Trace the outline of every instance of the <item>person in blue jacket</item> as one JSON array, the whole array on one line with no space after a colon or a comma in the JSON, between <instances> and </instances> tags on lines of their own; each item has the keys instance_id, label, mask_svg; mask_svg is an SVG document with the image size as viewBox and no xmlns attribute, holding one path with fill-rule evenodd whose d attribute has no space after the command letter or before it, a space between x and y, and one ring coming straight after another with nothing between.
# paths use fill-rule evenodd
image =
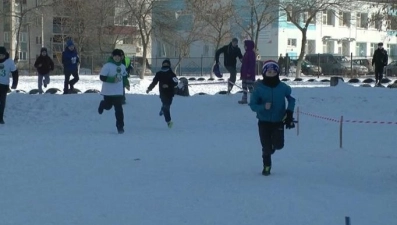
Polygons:
<instances>
[{"instance_id":1,"label":"person in blue jacket","mask_svg":"<svg viewBox=\"0 0 397 225\"><path fill-rule=\"evenodd\" d=\"M66 44L65 50L63 51L62 56L62 61L64 72L65 77L64 86L64 94L69 94L73 92L74 86L78 81L79 79L78 70L78 66L80 62L78 54L76 49L72 40L68 40ZM70 78L72 75L74 79L70 80Z\"/></svg>"},{"instance_id":2,"label":"person in blue jacket","mask_svg":"<svg viewBox=\"0 0 397 225\"><path fill-rule=\"evenodd\" d=\"M284 124L286 129L295 128L293 116L293 112L295 107L295 100L291 95L291 87L285 83L280 81L280 69L276 61L268 60L270 61L265 61L262 70L263 80L256 83L253 93L251 95L249 105L252 111L256 112L258 123L260 140L262 147L263 170L262 175L268 176L270 173L272 165L271 155L275 153L275 150L281 150L284 146ZM285 99L287 99L288 104L286 107Z\"/></svg>"}]
</instances>

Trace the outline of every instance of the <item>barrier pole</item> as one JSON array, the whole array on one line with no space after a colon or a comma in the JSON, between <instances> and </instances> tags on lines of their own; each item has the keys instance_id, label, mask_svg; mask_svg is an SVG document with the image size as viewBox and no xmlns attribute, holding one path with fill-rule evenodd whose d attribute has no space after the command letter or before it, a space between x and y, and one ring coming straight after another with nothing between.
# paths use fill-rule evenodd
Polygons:
<instances>
[{"instance_id":1,"label":"barrier pole","mask_svg":"<svg viewBox=\"0 0 397 225\"><path fill-rule=\"evenodd\" d=\"M340 123L339 135L340 143L340 148L344 147L343 146L343 116L341 116Z\"/></svg>"},{"instance_id":2,"label":"barrier pole","mask_svg":"<svg viewBox=\"0 0 397 225\"><path fill-rule=\"evenodd\" d=\"M297 130L296 128L297 132L297 136L299 136L299 128L300 124L299 126L300 122L300 118L298 117L300 117L300 113L299 106L297 108L297 121L299 121L297 124Z\"/></svg>"},{"instance_id":3,"label":"barrier pole","mask_svg":"<svg viewBox=\"0 0 397 225\"><path fill-rule=\"evenodd\" d=\"M351 225L351 221L349 216L348 218L346 215L345 220L345 225Z\"/></svg>"}]
</instances>

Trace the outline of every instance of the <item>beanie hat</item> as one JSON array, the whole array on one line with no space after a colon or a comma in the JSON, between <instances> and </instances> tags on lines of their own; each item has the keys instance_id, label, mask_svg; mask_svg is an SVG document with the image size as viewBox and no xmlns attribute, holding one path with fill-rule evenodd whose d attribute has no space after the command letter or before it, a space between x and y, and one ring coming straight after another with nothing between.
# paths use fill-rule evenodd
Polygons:
<instances>
[{"instance_id":1,"label":"beanie hat","mask_svg":"<svg viewBox=\"0 0 397 225\"><path fill-rule=\"evenodd\" d=\"M237 38L233 38L232 41L233 42L238 42L238 39Z\"/></svg>"},{"instance_id":2,"label":"beanie hat","mask_svg":"<svg viewBox=\"0 0 397 225\"><path fill-rule=\"evenodd\" d=\"M42 47L40 51L41 53L44 52L48 52L47 49L48 48Z\"/></svg>"},{"instance_id":3,"label":"beanie hat","mask_svg":"<svg viewBox=\"0 0 397 225\"><path fill-rule=\"evenodd\" d=\"M74 46L74 44L72 40L70 38L66 43L66 45L67 47Z\"/></svg>"},{"instance_id":4,"label":"beanie hat","mask_svg":"<svg viewBox=\"0 0 397 225\"><path fill-rule=\"evenodd\" d=\"M171 63L169 59L165 59L162 63L163 68L164 67L166 66L170 67L171 65Z\"/></svg>"},{"instance_id":5,"label":"beanie hat","mask_svg":"<svg viewBox=\"0 0 397 225\"><path fill-rule=\"evenodd\" d=\"M277 72L278 76L280 72L280 70L279 66L276 61L272 60L267 60L269 61L265 61L262 68L262 75L265 76L266 76L266 72L269 70L273 70Z\"/></svg>"},{"instance_id":6,"label":"beanie hat","mask_svg":"<svg viewBox=\"0 0 397 225\"><path fill-rule=\"evenodd\" d=\"M112 56L118 56L122 57L123 53L122 50L118 49L114 49L112 52Z\"/></svg>"},{"instance_id":7,"label":"beanie hat","mask_svg":"<svg viewBox=\"0 0 397 225\"><path fill-rule=\"evenodd\" d=\"M6 55L7 53L7 51L5 47L4 46L0 46L0 54Z\"/></svg>"}]
</instances>

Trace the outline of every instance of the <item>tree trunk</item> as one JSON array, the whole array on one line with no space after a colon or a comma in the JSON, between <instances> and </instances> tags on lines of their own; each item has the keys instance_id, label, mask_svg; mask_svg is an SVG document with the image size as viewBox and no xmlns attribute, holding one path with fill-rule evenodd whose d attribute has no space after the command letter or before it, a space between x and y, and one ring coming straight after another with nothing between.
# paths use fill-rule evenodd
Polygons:
<instances>
[{"instance_id":1,"label":"tree trunk","mask_svg":"<svg viewBox=\"0 0 397 225\"><path fill-rule=\"evenodd\" d=\"M16 33L16 44L14 52L14 61L16 64L19 60L19 49L20 39L20 35L22 24L22 19L21 17Z\"/></svg>"},{"instance_id":2,"label":"tree trunk","mask_svg":"<svg viewBox=\"0 0 397 225\"><path fill-rule=\"evenodd\" d=\"M307 39L307 30L308 29L304 28L301 30L302 36L301 49L297 62L296 74L296 78L299 78L301 74L301 64L303 60L303 58L305 54L306 45Z\"/></svg>"},{"instance_id":3,"label":"tree trunk","mask_svg":"<svg viewBox=\"0 0 397 225\"><path fill-rule=\"evenodd\" d=\"M143 60L142 65L142 70L139 75L140 79L144 79L146 68L147 53L147 49L148 43L144 42L143 45L142 60Z\"/></svg>"}]
</instances>

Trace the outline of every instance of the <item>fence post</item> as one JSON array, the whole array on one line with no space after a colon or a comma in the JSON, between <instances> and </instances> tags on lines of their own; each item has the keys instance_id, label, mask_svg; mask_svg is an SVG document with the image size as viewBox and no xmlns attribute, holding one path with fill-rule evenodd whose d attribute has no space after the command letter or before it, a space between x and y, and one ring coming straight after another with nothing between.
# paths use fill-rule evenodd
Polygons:
<instances>
[{"instance_id":1,"label":"fence post","mask_svg":"<svg viewBox=\"0 0 397 225\"><path fill-rule=\"evenodd\" d=\"M318 78L319 80L320 72L319 71L321 66L320 59L320 53L318 53L318 60L317 58L318 62L317 65L318 63Z\"/></svg>"},{"instance_id":2,"label":"fence post","mask_svg":"<svg viewBox=\"0 0 397 225\"><path fill-rule=\"evenodd\" d=\"M350 218L351 217L345 217L345 225L351 225Z\"/></svg>"},{"instance_id":3,"label":"fence post","mask_svg":"<svg viewBox=\"0 0 397 225\"><path fill-rule=\"evenodd\" d=\"M343 146L343 116L341 116L340 121L339 137L340 141L340 148L344 147Z\"/></svg>"},{"instance_id":4,"label":"fence post","mask_svg":"<svg viewBox=\"0 0 397 225\"><path fill-rule=\"evenodd\" d=\"M201 55L201 76L203 76L203 55Z\"/></svg>"},{"instance_id":5,"label":"fence post","mask_svg":"<svg viewBox=\"0 0 397 225\"><path fill-rule=\"evenodd\" d=\"M299 120L300 114L299 105L297 108L297 122L298 120L297 125L297 136L299 136L299 128L300 124L299 126L300 122L300 118Z\"/></svg>"},{"instance_id":6,"label":"fence post","mask_svg":"<svg viewBox=\"0 0 397 225\"><path fill-rule=\"evenodd\" d=\"M350 67L351 71L351 78L355 77L354 76L353 67L353 60L352 62L353 58L353 54L351 51L351 57L350 55L351 59L350 62L351 66L350 64L351 69Z\"/></svg>"}]
</instances>

